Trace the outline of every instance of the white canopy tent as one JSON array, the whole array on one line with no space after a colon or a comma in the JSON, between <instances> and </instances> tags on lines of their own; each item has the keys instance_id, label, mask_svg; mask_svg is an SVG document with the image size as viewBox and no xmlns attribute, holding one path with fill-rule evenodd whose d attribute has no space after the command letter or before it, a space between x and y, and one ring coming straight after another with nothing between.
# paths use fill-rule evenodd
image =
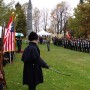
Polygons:
<instances>
[{"instance_id":1,"label":"white canopy tent","mask_svg":"<svg viewBox=\"0 0 90 90\"><path fill-rule=\"evenodd\" d=\"M0 37L1 39L2 31L2 27L0 25Z\"/></svg>"},{"instance_id":2,"label":"white canopy tent","mask_svg":"<svg viewBox=\"0 0 90 90\"><path fill-rule=\"evenodd\" d=\"M49 33L43 30L41 30L41 31L37 33L37 34L41 36L45 35L48 36L52 34L50 33Z\"/></svg>"},{"instance_id":3,"label":"white canopy tent","mask_svg":"<svg viewBox=\"0 0 90 90\"><path fill-rule=\"evenodd\" d=\"M24 36L23 33L19 33L15 32L15 36L19 36L23 37Z\"/></svg>"}]
</instances>

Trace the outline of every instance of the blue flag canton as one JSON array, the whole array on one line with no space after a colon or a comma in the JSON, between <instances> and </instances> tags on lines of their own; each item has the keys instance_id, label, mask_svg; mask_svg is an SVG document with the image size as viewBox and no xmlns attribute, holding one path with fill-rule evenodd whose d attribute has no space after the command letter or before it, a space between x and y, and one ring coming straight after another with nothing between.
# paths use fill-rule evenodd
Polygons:
<instances>
[{"instance_id":1,"label":"blue flag canton","mask_svg":"<svg viewBox=\"0 0 90 90\"><path fill-rule=\"evenodd\" d=\"M14 21L11 25L11 30L9 31L14 32Z\"/></svg>"}]
</instances>

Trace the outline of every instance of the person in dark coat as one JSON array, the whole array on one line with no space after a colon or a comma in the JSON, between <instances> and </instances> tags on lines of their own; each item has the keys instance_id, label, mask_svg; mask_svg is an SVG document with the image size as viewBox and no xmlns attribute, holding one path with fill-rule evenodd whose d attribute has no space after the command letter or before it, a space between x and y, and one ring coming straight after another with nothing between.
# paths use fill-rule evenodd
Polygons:
<instances>
[{"instance_id":1,"label":"person in dark coat","mask_svg":"<svg viewBox=\"0 0 90 90\"><path fill-rule=\"evenodd\" d=\"M35 32L31 32L29 36L28 37L29 42L30 40L29 44L25 49L22 55L22 61L24 62L23 77L23 85L28 85L29 86L29 90L36 90L36 86L40 83L43 83L43 78L42 67L45 68L49 69L49 67L45 61L40 57L40 51L37 45L38 40L38 36Z\"/></svg>"},{"instance_id":2,"label":"person in dark coat","mask_svg":"<svg viewBox=\"0 0 90 90\"><path fill-rule=\"evenodd\" d=\"M19 53L21 50L22 45L22 41L21 36L19 36L16 38L18 51Z\"/></svg>"},{"instance_id":3,"label":"person in dark coat","mask_svg":"<svg viewBox=\"0 0 90 90\"><path fill-rule=\"evenodd\" d=\"M43 42L43 39L40 35L39 40L40 44L44 43Z\"/></svg>"}]
</instances>

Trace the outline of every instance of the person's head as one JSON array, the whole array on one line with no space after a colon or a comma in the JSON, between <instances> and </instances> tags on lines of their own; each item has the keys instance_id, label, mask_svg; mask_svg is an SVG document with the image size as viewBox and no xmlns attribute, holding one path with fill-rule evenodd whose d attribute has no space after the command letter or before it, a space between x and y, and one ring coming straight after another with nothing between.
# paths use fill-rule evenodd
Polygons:
<instances>
[{"instance_id":1,"label":"person's head","mask_svg":"<svg viewBox=\"0 0 90 90\"><path fill-rule=\"evenodd\" d=\"M31 41L38 41L38 36L35 32L31 32L28 37L28 40Z\"/></svg>"}]
</instances>

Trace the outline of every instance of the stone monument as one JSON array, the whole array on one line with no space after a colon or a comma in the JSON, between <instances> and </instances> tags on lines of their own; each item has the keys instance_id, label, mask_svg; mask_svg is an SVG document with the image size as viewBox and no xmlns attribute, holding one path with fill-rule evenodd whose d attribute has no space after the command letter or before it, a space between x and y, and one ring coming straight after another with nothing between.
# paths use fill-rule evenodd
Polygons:
<instances>
[{"instance_id":1,"label":"stone monument","mask_svg":"<svg viewBox=\"0 0 90 90\"><path fill-rule=\"evenodd\" d=\"M33 31L32 26L32 7L31 0L29 0L27 11L27 37L30 33L31 32Z\"/></svg>"}]
</instances>

